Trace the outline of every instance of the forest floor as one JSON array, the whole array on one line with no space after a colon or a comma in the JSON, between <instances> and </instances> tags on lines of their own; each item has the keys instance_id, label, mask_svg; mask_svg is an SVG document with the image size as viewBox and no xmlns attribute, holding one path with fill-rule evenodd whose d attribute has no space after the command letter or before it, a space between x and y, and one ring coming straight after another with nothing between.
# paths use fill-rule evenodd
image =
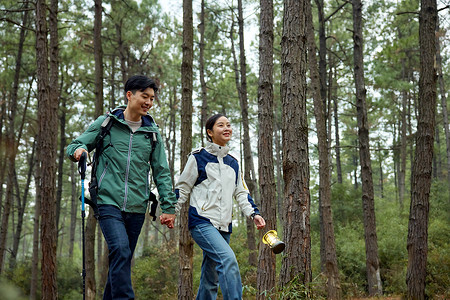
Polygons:
<instances>
[{"instance_id":1,"label":"forest floor","mask_svg":"<svg viewBox=\"0 0 450 300\"><path fill-rule=\"evenodd\" d=\"M400 300L403 298L400 296L387 296L385 297L370 297L364 298L359 297L353 298L348 298L351 300L377 300L381 299L386 300Z\"/></svg>"}]
</instances>

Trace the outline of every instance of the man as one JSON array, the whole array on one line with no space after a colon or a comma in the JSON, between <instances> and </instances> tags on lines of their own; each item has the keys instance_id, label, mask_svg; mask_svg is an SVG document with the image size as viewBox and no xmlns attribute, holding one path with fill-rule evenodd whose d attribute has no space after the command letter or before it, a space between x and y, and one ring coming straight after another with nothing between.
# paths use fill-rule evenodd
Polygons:
<instances>
[{"instance_id":1,"label":"man","mask_svg":"<svg viewBox=\"0 0 450 300\"><path fill-rule=\"evenodd\" d=\"M135 75L128 79L124 88L126 105L120 106L105 116L101 116L91 124L89 128L67 147L67 155L74 161L78 161L82 153L94 150L99 139L102 126L108 116L113 122L109 132L102 141L102 150L98 160L96 175L98 186L97 192L98 220L109 249L109 267L108 278L104 293L103 299L134 299L134 294L131 282L131 261L142 226L144 222L150 193L149 177L150 167L160 198L160 205L162 212L160 222L170 228L174 228L176 198L172 188L172 183L161 135L153 119L148 113L153 103L158 88L154 81L145 76Z\"/></svg>"}]
</instances>

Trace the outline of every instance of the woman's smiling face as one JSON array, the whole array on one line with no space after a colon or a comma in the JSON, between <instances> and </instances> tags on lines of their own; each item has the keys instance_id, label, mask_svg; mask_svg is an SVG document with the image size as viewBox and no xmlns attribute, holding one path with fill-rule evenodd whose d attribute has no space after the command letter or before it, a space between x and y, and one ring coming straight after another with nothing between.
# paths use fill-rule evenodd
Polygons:
<instances>
[{"instance_id":1,"label":"woman's smiling face","mask_svg":"<svg viewBox=\"0 0 450 300\"><path fill-rule=\"evenodd\" d=\"M213 143L217 144L221 146L226 146L226 145L231 138L232 134L232 128L230 123L228 119L224 116L222 116L216 121L211 131L209 128L206 133L212 138Z\"/></svg>"}]
</instances>

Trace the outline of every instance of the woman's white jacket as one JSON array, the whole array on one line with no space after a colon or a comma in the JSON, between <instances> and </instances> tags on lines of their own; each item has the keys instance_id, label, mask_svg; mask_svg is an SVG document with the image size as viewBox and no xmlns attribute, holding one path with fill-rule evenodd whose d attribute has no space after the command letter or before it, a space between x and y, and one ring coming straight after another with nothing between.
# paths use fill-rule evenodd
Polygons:
<instances>
[{"instance_id":1,"label":"woman's white jacket","mask_svg":"<svg viewBox=\"0 0 450 300\"><path fill-rule=\"evenodd\" d=\"M229 148L212 143L208 143L205 148L201 148L191 152L186 165L175 187L175 193L178 199L175 211L179 211L183 203L190 199L189 212L189 229L194 228L197 224L210 222L216 228L221 231L227 232L231 232L232 227L233 197L235 198L243 213L248 217L254 213L260 214L253 200L250 195L243 179L241 175L239 163L234 157L228 154Z\"/></svg>"}]
</instances>

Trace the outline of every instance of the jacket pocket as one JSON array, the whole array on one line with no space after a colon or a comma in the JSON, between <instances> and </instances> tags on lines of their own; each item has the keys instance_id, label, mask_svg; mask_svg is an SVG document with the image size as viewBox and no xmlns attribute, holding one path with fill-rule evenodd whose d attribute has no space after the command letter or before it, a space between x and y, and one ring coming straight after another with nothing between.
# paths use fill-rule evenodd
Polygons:
<instances>
[{"instance_id":1,"label":"jacket pocket","mask_svg":"<svg viewBox=\"0 0 450 300\"><path fill-rule=\"evenodd\" d=\"M107 161L105 164L105 166L104 170L103 170L101 175L99 179L98 180L98 187L100 188L102 182L107 172L109 164Z\"/></svg>"},{"instance_id":2,"label":"jacket pocket","mask_svg":"<svg viewBox=\"0 0 450 300\"><path fill-rule=\"evenodd\" d=\"M149 195L149 188L150 182L149 184L150 170L150 163L148 163L146 175L146 184L145 189L146 193L145 196L148 197Z\"/></svg>"},{"instance_id":3,"label":"jacket pocket","mask_svg":"<svg viewBox=\"0 0 450 300\"><path fill-rule=\"evenodd\" d=\"M211 207L211 202L212 200L210 196L210 191L206 190L202 190L200 195L201 197L202 204L201 207L202 211L205 211L210 209Z\"/></svg>"}]
</instances>

